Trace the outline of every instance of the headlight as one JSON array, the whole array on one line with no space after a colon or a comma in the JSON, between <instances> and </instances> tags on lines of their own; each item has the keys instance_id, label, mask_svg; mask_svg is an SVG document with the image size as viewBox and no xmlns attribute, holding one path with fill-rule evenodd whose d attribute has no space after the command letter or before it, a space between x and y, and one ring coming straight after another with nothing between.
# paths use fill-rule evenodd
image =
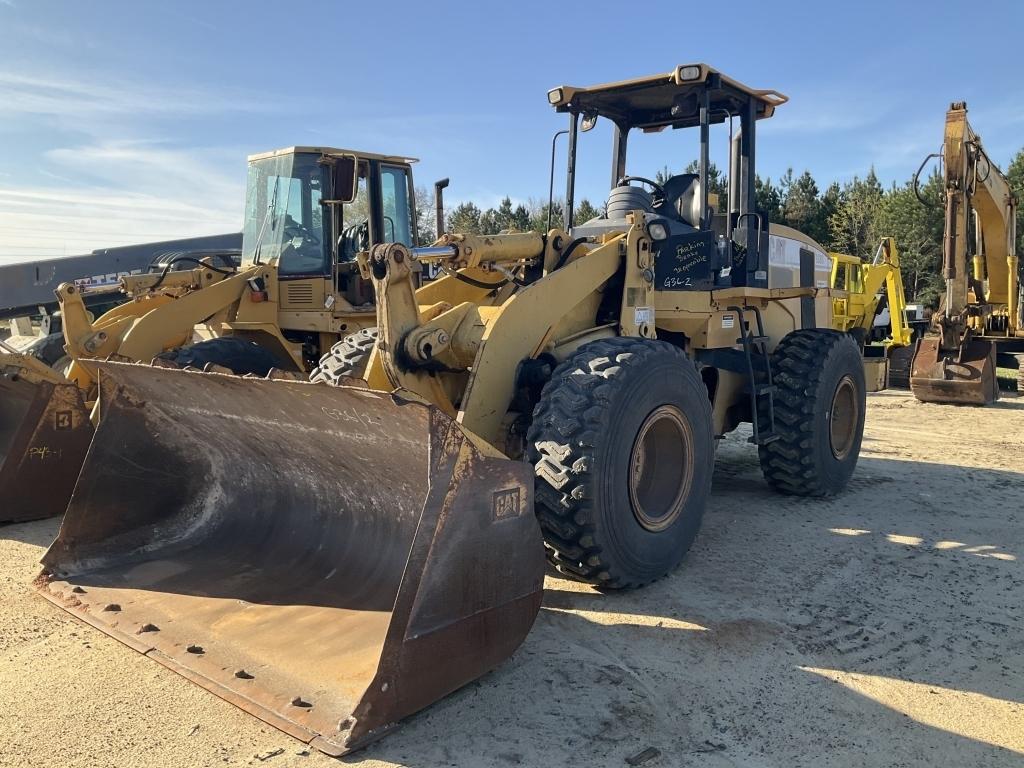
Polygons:
<instances>
[{"instance_id":1,"label":"headlight","mask_svg":"<svg viewBox=\"0 0 1024 768\"><path fill-rule=\"evenodd\" d=\"M701 67L698 65L686 65L688 66L683 66L678 69L678 78L682 81L690 81L699 80L701 73Z\"/></svg>"},{"instance_id":2,"label":"headlight","mask_svg":"<svg viewBox=\"0 0 1024 768\"><path fill-rule=\"evenodd\" d=\"M668 235L667 229L664 223L658 222L653 222L648 225L648 233L652 240L659 241L667 239Z\"/></svg>"},{"instance_id":3,"label":"headlight","mask_svg":"<svg viewBox=\"0 0 1024 768\"><path fill-rule=\"evenodd\" d=\"M556 88L548 91L548 97L549 103L553 105L557 104L561 102L563 97L563 92L562 88Z\"/></svg>"}]
</instances>

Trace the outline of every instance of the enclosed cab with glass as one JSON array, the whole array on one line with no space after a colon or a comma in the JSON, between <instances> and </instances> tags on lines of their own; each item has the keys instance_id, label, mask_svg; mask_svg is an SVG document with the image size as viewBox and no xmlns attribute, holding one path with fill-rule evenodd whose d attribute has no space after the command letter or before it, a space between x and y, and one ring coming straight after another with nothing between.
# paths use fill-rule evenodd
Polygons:
<instances>
[{"instance_id":1,"label":"enclosed cab with glass","mask_svg":"<svg viewBox=\"0 0 1024 768\"><path fill-rule=\"evenodd\" d=\"M242 258L244 264L275 264L277 272L281 332L289 341L302 344L305 362L311 366L339 337L377 324L370 284L360 279L355 256L373 244L394 242L415 246L416 215L411 158L321 147L291 147L249 157Z\"/></svg>"}]
</instances>

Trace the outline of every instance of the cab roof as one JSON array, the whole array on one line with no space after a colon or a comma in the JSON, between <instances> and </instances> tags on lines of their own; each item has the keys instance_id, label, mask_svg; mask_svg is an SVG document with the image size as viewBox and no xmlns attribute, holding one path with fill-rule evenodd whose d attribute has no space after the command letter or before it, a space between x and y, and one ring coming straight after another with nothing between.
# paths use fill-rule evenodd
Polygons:
<instances>
[{"instance_id":1,"label":"cab roof","mask_svg":"<svg viewBox=\"0 0 1024 768\"><path fill-rule=\"evenodd\" d=\"M705 90L709 92L711 110L710 123L722 123L729 117L741 113L749 99L753 99L758 119L771 117L776 107L788 101L788 97L774 90L753 89L722 74L705 63L680 65L668 73L587 87L561 86L548 92L548 100L559 112L594 113L613 121L623 128L637 128L654 131L670 126L676 128L699 126L700 97Z\"/></svg>"},{"instance_id":2,"label":"cab roof","mask_svg":"<svg viewBox=\"0 0 1024 768\"><path fill-rule=\"evenodd\" d=\"M247 162L299 153L318 154L330 156L353 155L361 159L367 159L399 164L411 164L419 161L415 158L400 156L378 154L364 151L329 147L309 146L293 146L247 156Z\"/></svg>"}]
</instances>

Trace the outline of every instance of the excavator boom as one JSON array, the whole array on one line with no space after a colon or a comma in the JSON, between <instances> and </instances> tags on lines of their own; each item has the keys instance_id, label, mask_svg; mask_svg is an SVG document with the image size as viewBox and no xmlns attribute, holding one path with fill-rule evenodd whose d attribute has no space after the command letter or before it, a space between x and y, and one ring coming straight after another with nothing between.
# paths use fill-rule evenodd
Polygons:
<instances>
[{"instance_id":1,"label":"excavator boom","mask_svg":"<svg viewBox=\"0 0 1024 768\"><path fill-rule=\"evenodd\" d=\"M943 152L944 164L945 214L942 273L946 288L943 308L935 314L938 336L920 339L912 363L910 386L916 398L925 402L943 402L984 405L999 398L996 376L996 344L1024 338L1019 319L1019 267L1015 247L1016 200L1006 178L982 148L981 140L968 123L966 103L953 103L946 115Z\"/></svg>"}]
</instances>

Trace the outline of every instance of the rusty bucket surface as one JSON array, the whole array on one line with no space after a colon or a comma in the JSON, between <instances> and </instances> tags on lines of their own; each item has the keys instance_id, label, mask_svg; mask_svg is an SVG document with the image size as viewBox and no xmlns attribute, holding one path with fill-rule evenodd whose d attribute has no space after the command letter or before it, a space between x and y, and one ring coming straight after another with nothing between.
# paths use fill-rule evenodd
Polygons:
<instances>
[{"instance_id":1,"label":"rusty bucket surface","mask_svg":"<svg viewBox=\"0 0 1024 768\"><path fill-rule=\"evenodd\" d=\"M986 405L998 400L999 394L996 373L996 350L991 341L973 338L964 343L959 350L951 352L942 351L939 337L920 338L911 364L910 387L915 397L922 402Z\"/></svg>"},{"instance_id":2,"label":"rusty bucket surface","mask_svg":"<svg viewBox=\"0 0 1024 768\"><path fill-rule=\"evenodd\" d=\"M471 681L508 658L526 636L539 610L544 567L541 538L532 509L531 472L526 464L481 454L460 427L434 407L363 389L255 379L102 362L99 367L100 422L58 536L46 554L38 588L44 596L89 623L265 721L327 753L337 756L366 744L405 717Z\"/></svg>"},{"instance_id":3,"label":"rusty bucket surface","mask_svg":"<svg viewBox=\"0 0 1024 768\"><path fill-rule=\"evenodd\" d=\"M27 521L60 515L65 511L94 430L81 391L74 383L36 382L19 375L14 368L6 368L0 379L0 523Z\"/></svg>"}]
</instances>

